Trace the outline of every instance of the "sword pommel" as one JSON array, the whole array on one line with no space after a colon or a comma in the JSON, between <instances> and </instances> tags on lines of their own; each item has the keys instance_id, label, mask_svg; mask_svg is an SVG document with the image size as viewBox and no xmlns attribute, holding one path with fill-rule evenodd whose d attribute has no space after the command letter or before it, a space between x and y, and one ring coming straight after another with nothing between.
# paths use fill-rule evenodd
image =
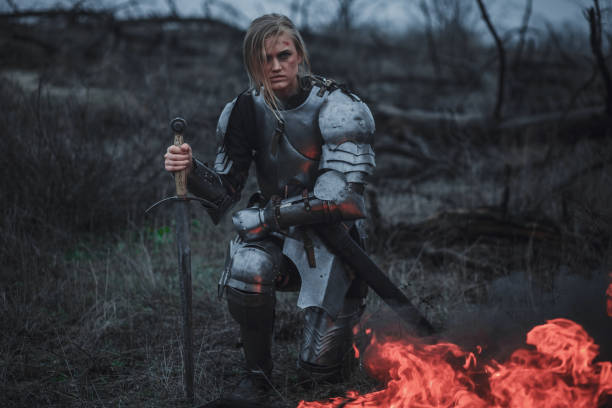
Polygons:
<instances>
[{"instance_id":1,"label":"sword pommel","mask_svg":"<svg viewBox=\"0 0 612 408\"><path fill-rule=\"evenodd\" d=\"M177 134L183 134L183 133L187 126L187 122L181 117L176 117L170 122L170 126L173 131Z\"/></svg>"}]
</instances>

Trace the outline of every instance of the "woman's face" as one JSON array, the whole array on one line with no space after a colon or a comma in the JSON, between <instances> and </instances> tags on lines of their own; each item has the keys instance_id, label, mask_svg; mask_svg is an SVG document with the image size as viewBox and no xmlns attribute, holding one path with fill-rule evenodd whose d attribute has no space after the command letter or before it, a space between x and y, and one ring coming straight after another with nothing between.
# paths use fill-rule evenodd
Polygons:
<instances>
[{"instance_id":1,"label":"woman's face","mask_svg":"<svg viewBox=\"0 0 612 408\"><path fill-rule=\"evenodd\" d=\"M270 82L272 90L279 99L286 99L296 93L298 89L298 82L297 77L299 65L302 61L302 57L297 51L294 43L291 37L287 33L283 32L279 35L266 39L264 44L266 61L264 67L264 74Z\"/></svg>"}]
</instances>

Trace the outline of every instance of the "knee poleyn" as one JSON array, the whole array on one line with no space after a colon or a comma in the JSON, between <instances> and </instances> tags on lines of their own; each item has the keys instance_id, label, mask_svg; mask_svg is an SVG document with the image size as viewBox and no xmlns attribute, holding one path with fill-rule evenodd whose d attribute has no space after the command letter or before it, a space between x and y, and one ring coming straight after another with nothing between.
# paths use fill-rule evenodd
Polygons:
<instances>
[{"instance_id":1,"label":"knee poleyn","mask_svg":"<svg viewBox=\"0 0 612 408\"><path fill-rule=\"evenodd\" d=\"M257 246L245 246L238 249L232 258L229 270L229 277L226 286L245 292L260 293L273 293L275 289L275 280L279 273L279 262L275 257Z\"/></svg>"}]
</instances>

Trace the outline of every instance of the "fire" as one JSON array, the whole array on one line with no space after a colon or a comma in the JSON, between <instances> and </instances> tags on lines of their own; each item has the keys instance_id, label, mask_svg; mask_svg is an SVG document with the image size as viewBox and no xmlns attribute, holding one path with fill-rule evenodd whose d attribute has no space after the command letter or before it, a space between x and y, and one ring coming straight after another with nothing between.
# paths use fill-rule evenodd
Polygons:
<instances>
[{"instance_id":1,"label":"fire","mask_svg":"<svg viewBox=\"0 0 612 408\"><path fill-rule=\"evenodd\" d=\"M374 335L364 357L366 367L375 378L386 382L386 387L379 391L361 395L353 390L345 397L337 397L325 402L300 402L298 408L319 407L383 407L398 408L402 407L521 408L558 408L563 407L592 408L612 393L612 362L592 363L598 352L598 347L584 329L576 323L566 319L554 319L532 329L527 335L527 343L535 348L515 350L507 363L490 362L479 367L475 353L466 352L453 343L441 343L428 345L402 340L377 340ZM476 354L483 350L478 346Z\"/></svg>"},{"instance_id":2,"label":"fire","mask_svg":"<svg viewBox=\"0 0 612 408\"><path fill-rule=\"evenodd\" d=\"M580 407L589 408L596 407L600 395L612 393L612 364L608 362L592 364L593 359L598 355L598 347L581 326L569 320L563 319L555 319L533 329L527 334L527 343L535 346L536 350L521 349L514 352L507 364L494 363L489 366L491 393L498 406L519 407Z\"/></svg>"}]
</instances>

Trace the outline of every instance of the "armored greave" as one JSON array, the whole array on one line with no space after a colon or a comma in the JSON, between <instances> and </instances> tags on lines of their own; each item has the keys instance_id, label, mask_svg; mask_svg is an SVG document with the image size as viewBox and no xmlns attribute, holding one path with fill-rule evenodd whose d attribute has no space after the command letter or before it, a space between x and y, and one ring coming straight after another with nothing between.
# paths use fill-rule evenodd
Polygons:
<instances>
[{"instance_id":1,"label":"armored greave","mask_svg":"<svg viewBox=\"0 0 612 408\"><path fill-rule=\"evenodd\" d=\"M232 317L240 324L240 330L246 362L247 370L253 373L262 372L268 376L271 374L272 368L271 348L274 322L274 315L275 297L274 293L258 293L246 292L229 287L227 287L227 298L229 310Z\"/></svg>"},{"instance_id":2,"label":"armored greave","mask_svg":"<svg viewBox=\"0 0 612 408\"><path fill-rule=\"evenodd\" d=\"M344 359L350 352L352 348L352 329L358 322L363 311L362 298L346 298L344 306L338 317L334 320L322 308L311 307L305 310L303 338L298 363L299 367L307 372L313 379L320 380L328 379L341 373Z\"/></svg>"}]
</instances>

